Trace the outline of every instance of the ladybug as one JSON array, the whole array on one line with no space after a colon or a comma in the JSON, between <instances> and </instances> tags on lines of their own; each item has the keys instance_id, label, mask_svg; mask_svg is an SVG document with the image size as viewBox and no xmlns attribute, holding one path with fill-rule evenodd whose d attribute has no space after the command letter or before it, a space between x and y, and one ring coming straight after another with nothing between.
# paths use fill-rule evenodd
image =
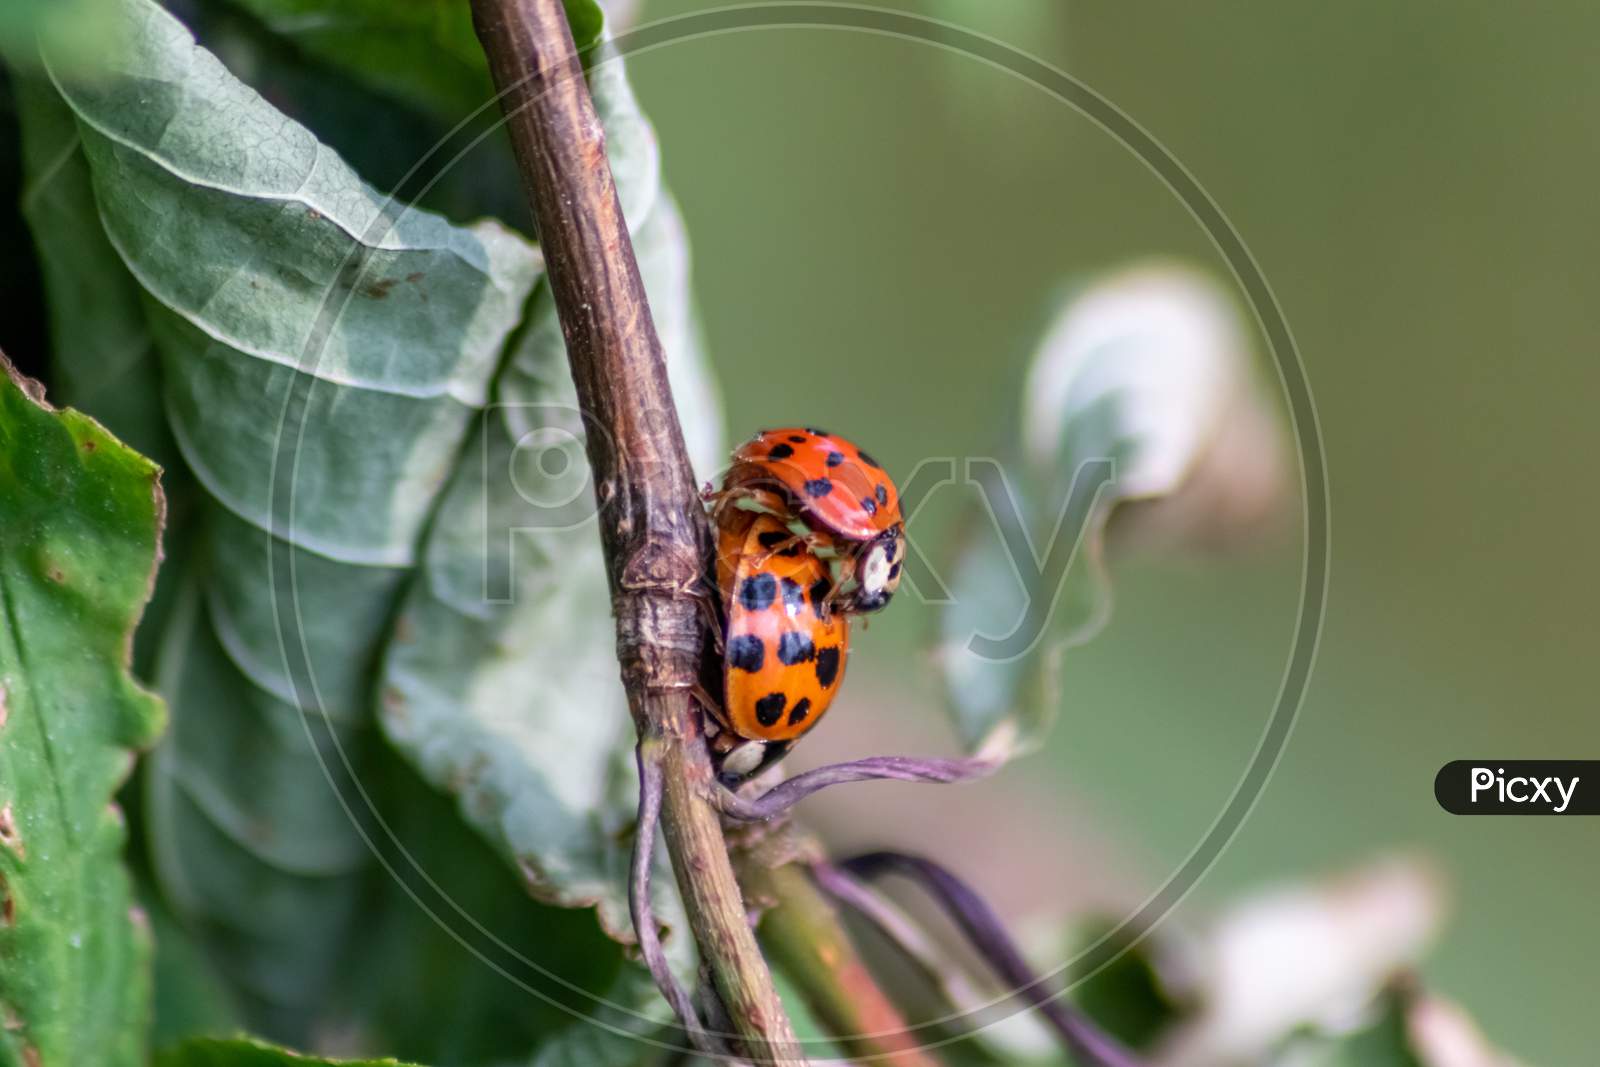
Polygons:
<instances>
[{"instance_id":1,"label":"ladybug","mask_svg":"<svg viewBox=\"0 0 1600 1067\"><path fill-rule=\"evenodd\" d=\"M776 516L734 509L724 513L717 527L716 575L725 619L719 700L707 704L722 731L713 742L724 781L734 784L776 761L822 718L840 687L848 651L848 618L824 609L834 586L828 569Z\"/></svg>"},{"instance_id":2,"label":"ladybug","mask_svg":"<svg viewBox=\"0 0 1600 1067\"><path fill-rule=\"evenodd\" d=\"M906 544L899 498L893 482L871 456L847 440L814 428L784 428L761 431L735 451L721 491L716 497L719 514L733 507L779 517L795 538L830 565L836 592L827 607L855 614L882 610L898 587Z\"/></svg>"}]
</instances>

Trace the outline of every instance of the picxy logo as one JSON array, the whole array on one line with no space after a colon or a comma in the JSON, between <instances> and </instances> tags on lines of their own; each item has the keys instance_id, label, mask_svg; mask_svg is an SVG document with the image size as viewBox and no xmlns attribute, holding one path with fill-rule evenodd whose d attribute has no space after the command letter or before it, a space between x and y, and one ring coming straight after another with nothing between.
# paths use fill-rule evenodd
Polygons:
<instances>
[{"instance_id":1,"label":"picxy logo","mask_svg":"<svg viewBox=\"0 0 1600 1067\"><path fill-rule=\"evenodd\" d=\"M1600 781L1600 761L1457 760L1445 765L1435 778L1435 796L1445 811L1465 815L1509 814L1538 815L1600 814L1600 790L1582 788L1584 780Z\"/></svg>"},{"instance_id":2,"label":"picxy logo","mask_svg":"<svg viewBox=\"0 0 1600 1067\"><path fill-rule=\"evenodd\" d=\"M1556 777L1540 778L1521 776L1506 777L1502 767L1492 771L1485 767L1474 767L1471 772L1471 800L1477 804L1480 793L1495 789L1501 802L1524 803L1554 803L1552 792L1559 793L1560 803L1552 809L1557 814L1565 812L1581 779L1575 775L1566 784Z\"/></svg>"}]
</instances>

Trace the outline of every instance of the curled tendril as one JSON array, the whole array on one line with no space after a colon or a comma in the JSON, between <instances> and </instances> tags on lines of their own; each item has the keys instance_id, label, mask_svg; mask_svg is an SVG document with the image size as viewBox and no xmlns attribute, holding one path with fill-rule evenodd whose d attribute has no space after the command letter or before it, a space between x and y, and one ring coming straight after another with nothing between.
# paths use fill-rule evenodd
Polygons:
<instances>
[{"instance_id":1,"label":"curled tendril","mask_svg":"<svg viewBox=\"0 0 1600 1067\"><path fill-rule=\"evenodd\" d=\"M974 950L1013 991L1038 1009L1073 1056L1095 1067L1143 1067L1142 1062L1063 997L1064 990L1046 988L1047 981L1036 976L991 907L976 891L945 867L927 858L880 850L853 858L838 864L843 871L867 879L890 873L903 875L918 883L957 925Z\"/></svg>"},{"instance_id":2,"label":"curled tendril","mask_svg":"<svg viewBox=\"0 0 1600 1067\"><path fill-rule=\"evenodd\" d=\"M975 758L941 758L882 756L828 765L805 772L780 783L758 797L745 797L723 788L718 789L716 799L722 814L735 820L752 822L769 820L781 814L809 795L834 785L875 780L891 780L931 783L951 783L979 779L991 773L999 766L994 760Z\"/></svg>"},{"instance_id":3,"label":"curled tendril","mask_svg":"<svg viewBox=\"0 0 1600 1067\"><path fill-rule=\"evenodd\" d=\"M890 902L854 876L825 860L816 860L809 865L812 878L825 893L855 913L872 926L936 987L945 987L954 1001L957 996L952 977L938 960L938 950L924 931Z\"/></svg>"},{"instance_id":4,"label":"curled tendril","mask_svg":"<svg viewBox=\"0 0 1600 1067\"><path fill-rule=\"evenodd\" d=\"M650 882L656 830L658 825L663 792L660 747L641 740L635 752L640 784L639 806L630 873L630 913L641 953L656 985L677 1016L691 1045L702 1054L730 1065L739 1063L720 1039L707 1031L701 1022L691 994L679 981L669 965L662 947L650 897Z\"/></svg>"}]
</instances>

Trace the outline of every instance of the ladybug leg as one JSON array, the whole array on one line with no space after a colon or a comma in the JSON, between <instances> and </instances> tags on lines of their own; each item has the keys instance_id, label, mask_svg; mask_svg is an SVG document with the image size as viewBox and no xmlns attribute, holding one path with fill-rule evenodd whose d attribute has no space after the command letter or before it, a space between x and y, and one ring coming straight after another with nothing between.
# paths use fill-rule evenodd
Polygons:
<instances>
[{"instance_id":1,"label":"ladybug leg","mask_svg":"<svg viewBox=\"0 0 1600 1067\"><path fill-rule=\"evenodd\" d=\"M759 567L763 565L774 555L785 553L798 546L803 545L809 548L813 547L813 538L795 534L783 541L778 542L753 556L752 561L754 566Z\"/></svg>"},{"instance_id":2,"label":"ladybug leg","mask_svg":"<svg viewBox=\"0 0 1600 1067\"><path fill-rule=\"evenodd\" d=\"M842 583L833 582L818 611L824 618L828 617L833 613L835 604L841 594Z\"/></svg>"},{"instance_id":3,"label":"ladybug leg","mask_svg":"<svg viewBox=\"0 0 1600 1067\"><path fill-rule=\"evenodd\" d=\"M705 626L710 635L714 649L719 656L723 654L725 650L722 619L716 602L708 588L709 583L703 578L696 579L694 588L685 590L686 594L695 600Z\"/></svg>"},{"instance_id":4,"label":"ladybug leg","mask_svg":"<svg viewBox=\"0 0 1600 1067\"><path fill-rule=\"evenodd\" d=\"M690 684L689 691L691 696L706 714L709 724L713 723L718 725L719 729L725 728L721 704L700 682L696 681Z\"/></svg>"}]
</instances>

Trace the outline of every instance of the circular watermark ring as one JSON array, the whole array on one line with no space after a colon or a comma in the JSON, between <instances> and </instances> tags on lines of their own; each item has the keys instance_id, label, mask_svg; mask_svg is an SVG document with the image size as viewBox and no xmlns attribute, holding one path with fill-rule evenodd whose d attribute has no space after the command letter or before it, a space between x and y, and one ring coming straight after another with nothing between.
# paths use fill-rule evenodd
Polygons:
<instances>
[{"instance_id":1,"label":"circular watermark ring","mask_svg":"<svg viewBox=\"0 0 1600 1067\"><path fill-rule=\"evenodd\" d=\"M1303 551L1300 595L1292 642L1272 711L1247 767L1207 832L1165 882L1118 926L1040 980L1061 991L1099 971L1134 946L1168 915L1216 862L1253 809L1283 753L1305 695L1323 624L1329 573L1330 511L1325 453L1309 381L1281 307L1241 235L1191 172L1147 130L1094 89L1050 63L995 38L920 14L847 4L799 0L727 7L673 17L636 27L614 37L612 61L693 39L757 30L816 29L879 34L942 48L1009 74L1070 106L1126 148L1184 205L1229 267L1266 341L1288 409L1302 485ZM303 371L280 409L270 473L272 513L289 516L285 530L276 530L268 562L274 620L291 687L302 707L324 708L301 619L293 551L294 483L305 432L305 400L332 329L356 287L364 261L363 250L392 229L410 206L392 198L353 248L325 299L297 365ZM508 980L574 1016L638 1040L670 1048L681 1047L586 1016L515 976L442 918L385 856L374 835L381 833L415 874L478 933L522 964L595 1003L641 1019L649 1018L567 981L511 949L457 905L429 877L383 819L342 742L329 733L344 773L336 775L318 744L312 747L340 803L375 857L413 900L456 940ZM1017 996L1013 989L987 1004L900 1031L917 1034L983 1013ZM502 117L445 162L422 186L423 192L505 121ZM498 106L503 92L464 120L439 146ZM436 148L413 166L406 180L424 172L441 151ZM287 575L287 604L278 604L278 573ZM1030 1006L1021 1004L985 1020L985 1027ZM934 1034L924 1048L962 1039ZM355 796L347 796L339 781L347 781Z\"/></svg>"}]
</instances>

